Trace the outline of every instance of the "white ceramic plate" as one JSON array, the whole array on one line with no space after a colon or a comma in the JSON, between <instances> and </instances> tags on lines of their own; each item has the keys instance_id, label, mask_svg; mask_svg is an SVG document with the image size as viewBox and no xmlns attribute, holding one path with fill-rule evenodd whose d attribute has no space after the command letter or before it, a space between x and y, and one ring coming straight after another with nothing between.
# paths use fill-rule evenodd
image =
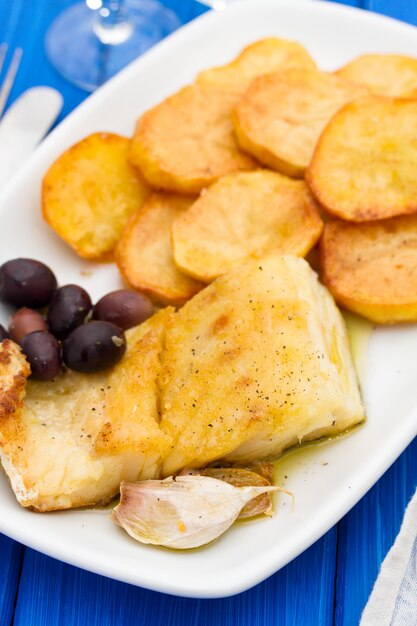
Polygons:
<instances>
[{"instance_id":1,"label":"white ceramic plate","mask_svg":"<svg viewBox=\"0 0 417 626\"><path fill-rule=\"evenodd\" d=\"M417 370L417 327L380 328L373 335L370 348L368 380L365 389L368 420L365 426L345 438L311 450L288 467L286 486L296 495L294 512L285 497L280 499L276 516L270 519L236 526L218 541L204 549L182 553L138 545L110 521L108 512L86 511L34 514L19 507L5 478L0 476L0 531L21 542L54 557L100 574L152 589L185 596L216 597L231 595L251 587L282 567L314 542L343 516L377 480L417 433L417 406L415 394L415 374ZM331 3L307 0L259 0L236 3L223 13L206 15L185 27L141 58L91 97L61 124L46 140L0 198L0 262L19 256L34 257L52 265L61 283L74 282L84 285L95 298L120 285L116 270L112 265L92 265L77 258L41 220L39 194L41 177L51 162L68 146L92 131L108 130L130 135L138 114L193 79L198 70L228 61L245 45L261 37L276 35L296 40L304 44L323 68L330 70L366 51L397 52L413 55L417 48L417 29L388 19ZM86 269L92 270L90 278L81 273Z\"/></svg>"}]
</instances>

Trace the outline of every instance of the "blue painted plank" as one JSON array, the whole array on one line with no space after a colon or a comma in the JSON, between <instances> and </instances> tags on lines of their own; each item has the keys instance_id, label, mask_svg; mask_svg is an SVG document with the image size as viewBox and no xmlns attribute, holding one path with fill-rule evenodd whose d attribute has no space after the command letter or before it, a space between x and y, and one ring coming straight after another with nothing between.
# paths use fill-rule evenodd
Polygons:
<instances>
[{"instance_id":1,"label":"blue painted plank","mask_svg":"<svg viewBox=\"0 0 417 626\"><path fill-rule=\"evenodd\" d=\"M188 22L209 10L207 6L201 4L195 0L162 0L162 3L176 13L182 24L184 24Z\"/></svg>"},{"instance_id":2,"label":"blue painted plank","mask_svg":"<svg viewBox=\"0 0 417 626\"><path fill-rule=\"evenodd\" d=\"M377 577L381 562L392 545L400 528L405 509L417 486L417 438L373 488L339 524L339 543L337 573L337 581L336 626L356 626Z\"/></svg>"},{"instance_id":3,"label":"blue painted plank","mask_svg":"<svg viewBox=\"0 0 417 626\"><path fill-rule=\"evenodd\" d=\"M19 544L1 535L0 537L0 626L11 626L15 602L17 595L21 568L24 548Z\"/></svg>"},{"instance_id":4,"label":"blue painted plank","mask_svg":"<svg viewBox=\"0 0 417 626\"><path fill-rule=\"evenodd\" d=\"M11 95L9 103L13 102L20 93L31 86L40 85L53 86L61 92L64 98L64 107L58 122L65 116L87 96L85 92L71 85L55 71L48 61L44 49L44 36L50 24L56 15L71 4L71 0L61 0L54 2L47 0L15 0L11 2L0 0L0 42L7 42L11 50L19 46L23 48L23 55L20 68Z\"/></svg>"},{"instance_id":5,"label":"blue painted plank","mask_svg":"<svg viewBox=\"0 0 417 626\"><path fill-rule=\"evenodd\" d=\"M329 0L331 1L338 4L342 4L358 8L362 8L363 4L363 1L361 0Z\"/></svg>"},{"instance_id":6,"label":"blue painted plank","mask_svg":"<svg viewBox=\"0 0 417 626\"><path fill-rule=\"evenodd\" d=\"M364 0L364 8L401 20L417 25L417 3L412 0Z\"/></svg>"},{"instance_id":7,"label":"blue painted plank","mask_svg":"<svg viewBox=\"0 0 417 626\"><path fill-rule=\"evenodd\" d=\"M333 619L335 560L337 532L334 528L312 547L285 568L253 589L232 598L213 600L201 600L178 598L145 590L104 578L61 563L31 550L26 550L14 622L14 626L117 626L122 625L149 626L245 626L331 626Z\"/></svg>"}]
</instances>

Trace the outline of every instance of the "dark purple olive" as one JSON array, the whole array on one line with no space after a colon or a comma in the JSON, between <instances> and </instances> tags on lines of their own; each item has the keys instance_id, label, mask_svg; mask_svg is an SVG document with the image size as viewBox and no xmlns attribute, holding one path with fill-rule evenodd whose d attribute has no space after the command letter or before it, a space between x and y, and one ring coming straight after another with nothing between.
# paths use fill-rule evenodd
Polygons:
<instances>
[{"instance_id":1,"label":"dark purple olive","mask_svg":"<svg viewBox=\"0 0 417 626\"><path fill-rule=\"evenodd\" d=\"M0 326L0 344L4 339L9 338L10 338L10 336L6 330L1 324Z\"/></svg>"},{"instance_id":2,"label":"dark purple olive","mask_svg":"<svg viewBox=\"0 0 417 626\"><path fill-rule=\"evenodd\" d=\"M26 356L31 368L31 378L43 381L49 380L55 377L60 373L61 367L61 357L59 344L55 337L46 331L39 330L26 335L21 342L21 347L23 352Z\"/></svg>"},{"instance_id":3,"label":"dark purple olive","mask_svg":"<svg viewBox=\"0 0 417 626\"><path fill-rule=\"evenodd\" d=\"M49 303L56 288L57 284L56 278L50 269L44 264L38 261L30 259L18 258L4 263L0 268L0 300L14 305L20 307L25 306L36 308L45 306Z\"/></svg>"},{"instance_id":4,"label":"dark purple olive","mask_svg":"<svg viewBox=\"0 0 417 626\"><path fill-rule=\"evenodd\" d=\"M81 372L92 373L107 369L117 363L123 355L126 349L126 341L123 331L115 325L108 322L100 321L94 321L78 327L73 331L63 343L63 359L68 368Z\"/></svg>"},{"instance_id":5,"label":"dark purple olive","mask_svg":"<svg viewBox=\"0 0 417 626\"><path fill-rule=\"evenodd\" d=\"M116 291L111 292L101 298L94 307L93 315L95 319L110 322L125 330L141 323L148 318L154 313L154 307L147 297L139 293L133 291L121 289Z\"/></svg>"},{"instance_id":6,"label":"dark purple olive","mask_svg":"<svg viewBox=\"0 0 417 626\"><path fill-rule=\"evenodd\" d=\"M88 313L91 310L92 304L90 297L86 291L80 286L70 284L59 288L55 292L52 298L48 311L47 319L50 331L53 334L59 339L65 339L74 329L83 324Z\"/></svg>"},{"instance_id":7,"label":"dark purple olive","mask_svg":"<svg viewBox=\"0 0 417 626\"><path fill-rule=\"evenodd\" d=\"M24 336L38 330L47 330L47 326L45 321L41 314L35 310L25 307L23 307L13 314L9 328L10 335L15 342L20 343Z\"/></svg>"}]
</instances>

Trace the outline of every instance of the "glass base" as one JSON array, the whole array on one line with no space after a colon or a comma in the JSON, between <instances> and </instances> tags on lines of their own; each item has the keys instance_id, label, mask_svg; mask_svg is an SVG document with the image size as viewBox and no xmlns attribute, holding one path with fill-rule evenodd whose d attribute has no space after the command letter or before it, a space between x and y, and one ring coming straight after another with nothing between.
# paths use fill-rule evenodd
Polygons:
<instances>
[{"instance_id":1,"label":"glass base","mask_svg":"<svg viewBox=\"0 0 417 626\"><path fill-rule=\"evenodd\" d=\"M199 3L209 7L217 11L222 11L226 8L231 4L233 0L197 0Z\"/></svg>"},{"instance_id":2,"label":"glass base","mask_svg":"<svg viewBox=\"0 0 417 626\"><path fill-rule=\"evenodd\" d=\"M116 30L107 29L108 36L106 37L102 27L98 25L95 12L87 7L85 3L76 4L65 11L55 20L46 35L45 43L47 55L52 64L65 78L88 91L92 91L101 85L154 44L181 26L180 22L174 13L155 0L125 0L124 6L126 11L127 22L124 26L125 30L121 33L120 26L115 26Z\"/></svg>"}]
</instances>

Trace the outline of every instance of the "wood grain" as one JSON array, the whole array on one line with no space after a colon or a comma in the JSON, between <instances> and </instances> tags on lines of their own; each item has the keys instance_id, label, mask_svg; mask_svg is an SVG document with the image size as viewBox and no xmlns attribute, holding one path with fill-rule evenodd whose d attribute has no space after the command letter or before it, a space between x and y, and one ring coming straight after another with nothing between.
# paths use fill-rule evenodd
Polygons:
<instances>
[{"instance_id":1,"label":"wood grain","mask_svg":"<svg viewBox=\"0 0 417 626\"><path fill-rule=\"evenodd\" d=\"M281 571L249 591L230 598L214 600L199 600L174 597L145 590L107 579L61 563L31 550L26 550L14 622L14 626L112 626L117 624L143 626L272 626L284 624L288 626L327 625L332 623L333 615L336 543L337 532L335 527L313 546Z\"/></svg>"},{"instance_id":2,"label":"wood grain","mask_svg":"<svg viewBox=\"0 0 417 626\"><path fill-rule=\"evenodd\" d=\"M337 581L336 586L337 598L335 621L336 626L356 626L376 579L381 563L394 542L400 528L405 509L417 486L417 438L406 450L370 491L339 523L339 537L337 567Z\"/></svg>"},{"instance_id":3,"label":"wood grain","mask_svg":"<svg viewBox=\"0 0 417 626\"><path fill-rule=\"evenodd\" d=\"M20 575L24 549L20 544L0 535L0 626L9 626L12 622Z\"/></svg>"}]
</instances>

